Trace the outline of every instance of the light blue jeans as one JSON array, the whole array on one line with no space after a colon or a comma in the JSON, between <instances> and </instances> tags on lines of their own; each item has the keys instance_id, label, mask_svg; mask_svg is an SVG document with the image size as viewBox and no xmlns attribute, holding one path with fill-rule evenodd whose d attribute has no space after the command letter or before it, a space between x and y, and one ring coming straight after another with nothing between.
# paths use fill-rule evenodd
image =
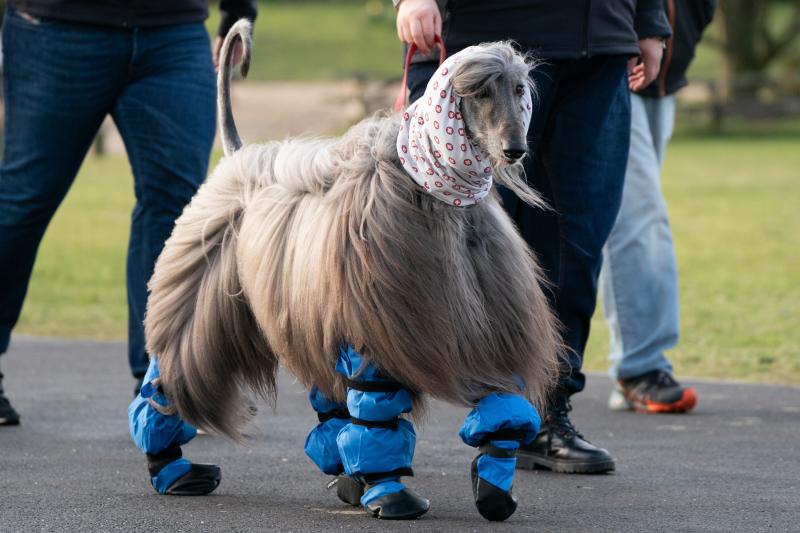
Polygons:
<instances>
[{"instance_id":1,"label":"light blue jeans","mask_svg":"<svg viewBox=\"0 0 800 533\"><path fill-rule=\"evenodd\" d=\"M624 379L637 376L656 369L671 371L672 367L664 352L677 344L679 332L677 269L673 243L665 201L660 186L660 172L666 145L673 132L675 109L674 96L647 98L631 95L632 119L630 148L621 207L615 224L603 250L603 264L599 281L605 317L610 333L610 373L614 379Z\"/></svg>"}]
</instances>

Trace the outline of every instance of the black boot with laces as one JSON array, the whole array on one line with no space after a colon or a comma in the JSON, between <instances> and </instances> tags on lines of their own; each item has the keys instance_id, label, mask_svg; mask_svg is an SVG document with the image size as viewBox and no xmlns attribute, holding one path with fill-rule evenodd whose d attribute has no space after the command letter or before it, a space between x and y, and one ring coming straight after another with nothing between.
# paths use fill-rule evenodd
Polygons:
<instances>
[{"instance_id":1,"label":"black boot with laces","mask_svg":"<svg viewBox=\"0 0 800 533\"><path fill-rule=\"evenodd\" d=\"M603 473L615 470L615 462L608 452L591 444L576 429L568 417L571 407L568 396L559 395L548 409L540 432L530 445L519 447L516 466L519 469L528 469L542 468L564 473Z\"/></svg>"},{"instance_id":2,"label":"black boot with laces","mask_svg":"<svg viewBox=\"0 0 800 533\"><path fill-rule=\"evenodd\" d=\"M9 401L5 396L2 384L3 374L0 372L0 425L18 425L21 418L11 405Z\"/></svg>"}]
</instances>

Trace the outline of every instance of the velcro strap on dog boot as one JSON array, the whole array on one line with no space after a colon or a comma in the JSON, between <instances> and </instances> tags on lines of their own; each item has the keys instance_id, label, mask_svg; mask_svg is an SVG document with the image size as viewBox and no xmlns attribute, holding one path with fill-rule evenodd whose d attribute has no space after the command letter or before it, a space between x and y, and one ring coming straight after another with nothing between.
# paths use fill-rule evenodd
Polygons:
<instances>
[{"instance_id":1,"label":"velcro strap on dog boot","mask_svg":"<svg viewBox=\"0 0 800 533\"><path fill-rule=\"evenodd\" d=\"M526 443L532 441L538 433L540 425L539 415L530 403L522 396L504 393L493 393L483 398L467 416L459 434L466 444L480 448L480 452L471 464L471 475L473 494L477 510L486 519L492 521L502 521L511 516L517 508L517 501L513 495L512 491L516 462L516 451L522 442Z\"/></svg>"}]
</instances>

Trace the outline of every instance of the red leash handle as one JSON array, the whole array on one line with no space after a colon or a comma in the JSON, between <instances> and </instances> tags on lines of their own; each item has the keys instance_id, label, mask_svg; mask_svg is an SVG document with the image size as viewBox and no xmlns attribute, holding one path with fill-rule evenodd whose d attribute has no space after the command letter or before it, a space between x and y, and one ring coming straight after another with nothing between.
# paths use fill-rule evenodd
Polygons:
<instances>
[{"instance_id":1,"label":"red leash handle","mask_svg":"<svg viewBox=\"0 0 800 533\"><path fill-rule=\"evenodd\" d=\"M409 69L414 55L417 50L417 45L413 42L409 47L406 57L403 77L400 92L393 106L394 110L398 112L403 111L408 103L407 78ZM439 64L442 64L446 58L446 50L442 39L439 35L435 35L433 40L438 44L440 49Z\"/></svg>"}]
</instances>

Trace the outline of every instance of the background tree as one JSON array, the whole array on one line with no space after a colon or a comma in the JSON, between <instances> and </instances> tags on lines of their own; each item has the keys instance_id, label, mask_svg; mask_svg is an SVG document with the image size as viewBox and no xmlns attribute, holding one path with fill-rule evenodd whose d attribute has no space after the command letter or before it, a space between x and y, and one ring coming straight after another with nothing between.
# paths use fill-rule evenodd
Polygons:
<instances>
[{"instance_id":1,"label":"background tree","mask_svg":"<svg viewBox=\"0 0 800 533\"><path fill-rule=\"evenodd\" d=\"M797 64L800 53L800 0L720 0L719 10L717 17L720 28L718 44L722 53L727 76L729 96L734 99L755 97L767 78L767 71L776 63Z\"/></svg>"}]
</instances>

